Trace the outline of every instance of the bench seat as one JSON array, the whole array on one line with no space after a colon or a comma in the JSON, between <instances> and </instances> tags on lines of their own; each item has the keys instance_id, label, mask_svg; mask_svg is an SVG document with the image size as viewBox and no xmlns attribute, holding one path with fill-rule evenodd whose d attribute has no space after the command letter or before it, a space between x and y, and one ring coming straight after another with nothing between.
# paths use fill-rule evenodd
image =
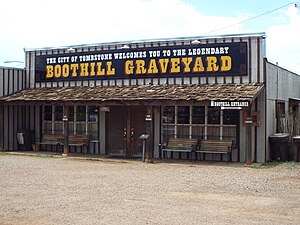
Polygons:
<instances>
[{"instance_id":1,"label":"bench seat","mask_svg":"<svg viewBox=\"0 0 300 225\"><path fill-rule=\"evenodd\" d=\"M56 146L56 150L57 152L60 151L60 146L63 141L64 137L63 134L56 134L44 133L42 136L41 140L40 142L36 142L36 145L38 145L38 149L40 149L40 146L43 145L52 145Z\"/></svg>"},{"instance_id":2,"label":"bench seat","mask_svg":"<svg viewBox=\"0 0 300 225\"><path fill-rule=\"evenodd\" d=\"M64 135L62 134L52 134L44 133L42 136L41 141L36 143L38 146L45 145L55 145L56 147L56 151L58 152L60 151L61 153L61 148L64 144ZM69 137L69 146L81 147L81 152L84 153L83 148L85 145L87 149L87 152L89 152L89 145L90 139L89 135L77 135L70 134Z\"/></svg>"},{"instance_id":3,"label":"bench seat","mask_svg":"<svg viewBox=\"0 0 300 225\"><path fill-rule=\"evenodd\" d=\"M199 141L198 139L180 138L169 138L167 143L165 145L161 145L162 157L165 158L166 151L167 152L183 152L190 153L195 152L199 145Z\"/></svg>"},{"instance_id":4,"label":"bench seat","mask_svg":"<svg viewBox=\"0 0 300 225\"><path fill-rule=\"evenodd\" d=\"M69 146L73 146L77 147L75 146L81 147L81 153L84 153L83 149L85 145L87 149L87 153L89 153L89 148L90 136L88 135L76 135L70 134L69 137ZM64 145L64 143L61 144Z\"/></svg>"},{"instance_id":5,"label":"bench seat","mask_svg":"<svg viewBox=\"0 0 300 225\"><path fill-rule=\"evenodd\" d=\"M201 140L200 147L200 148L196 150L196 153L200 153L223 154L227 154L227 157L228 161L231 161L231 154L233 146L234 141L232 140Z\"/></svg>"}]
</instances>

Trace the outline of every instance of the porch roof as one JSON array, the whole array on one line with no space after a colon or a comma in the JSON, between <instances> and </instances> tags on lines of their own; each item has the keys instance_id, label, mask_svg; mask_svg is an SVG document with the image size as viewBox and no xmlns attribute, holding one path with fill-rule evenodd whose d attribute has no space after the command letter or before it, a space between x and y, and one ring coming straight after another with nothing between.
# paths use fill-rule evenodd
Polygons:
<instances>
[{"instance_id":1,"label":"porch roof","mask_svg":"<svg viewBox=\"0 0 300 225\"><path fill-rule=\"evenodd\" d=\"M247 84L210 84L188 85L157 85L123 86L98 86L92 87L88 86L72 87L49 87L26 89L4 97L0 98L0 102L4 103L15 103L19 102L36 103L73 102L96 102L100 103L119 102L130 102L139 101L148 102L157 101L161 102L174 101L200 102L207 101L247 101L252 102L260 93L264 86L262 83L249 83Z\"/></svg>"}]
</instances>

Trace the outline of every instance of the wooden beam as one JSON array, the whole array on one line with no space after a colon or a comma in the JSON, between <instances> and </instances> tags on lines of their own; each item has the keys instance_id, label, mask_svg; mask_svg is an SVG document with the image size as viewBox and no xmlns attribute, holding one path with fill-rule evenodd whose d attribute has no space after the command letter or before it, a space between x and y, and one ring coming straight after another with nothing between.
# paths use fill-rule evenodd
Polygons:
<instances>
[{"instance_id":1,"label":"wooden beam","mask_svg":"<svg viewBox=\"0 0 300 225\"><path fill-rule=\"evenodd\" d=\"M64 104L63 111L63 125L64 141L63 154L64 156L68 156L69 154L69 124L68 117L69 111L69 107L65 105Z\"/></svg>"},{"instance_id":2,"label":"wooden beam","mask_svg":"<svg viewBox=\"0 0 300 225\"><path fill-rule=\"evenodd\" d=\"M252 125L253 121L252 120L251 109L252 107L250 105L248 112L247 110L247 115L245 123L246 127L246 166L251 166L253 162L252 155Z\"/></svg>"},{"instance_id":3,"label":"wooden beam","mask_svg":"<svg viewBox=\"0 0 300 225\"><path fill-rule=\"evenodd\" d=\"M147 141L148 142L146 150L146 162L152 163L153 161L153 140L154 136L153 121L154 116L153 111L153 106L149 106L148 105L146 114L151 116L148 119L152 118L151 119L146 121L146 126L147 134L150 135Z\"/></svg>"}]
</instances>

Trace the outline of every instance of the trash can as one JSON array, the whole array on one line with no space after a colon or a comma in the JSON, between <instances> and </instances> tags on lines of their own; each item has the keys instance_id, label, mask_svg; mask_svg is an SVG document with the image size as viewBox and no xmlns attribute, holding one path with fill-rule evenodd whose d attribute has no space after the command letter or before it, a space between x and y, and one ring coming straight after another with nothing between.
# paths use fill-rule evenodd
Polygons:
<instances>
[{"instance_id":1,"label":"trash can","mask_svg":"<svg viewBox=\"0 0 300 225\"><path fill-rule=\"evenodd\" d=\"M293 136L294 153L294 161L296 162L300 162L300 135L296 135L298 136Z\"/></svg>"},{"instance_id":2,"label":"trash can","mask_svg":"<svg viewBox=\"0 0 300 225\"><path fill-rule=\"evenodd\" d=\"M275 133L269 137L270 142L270 146L271 152L270 150L271 156L271 160L282 161L287 161L288 159L288 151L289 147L288 146L289 138L289 134L287 133Z\"/></svg>"},{"instance_id":3,"label":"trash can","mask_svg":"<svg viewBox=\"0 0 300 225\"><path fill-rule=\"evenodd\" d=\"M32 146L34 143L34 131L28 130L21 130L17 131L17 139L19 147L19 149L24 151L28 151L32 150Z\"/></svg>"}]
</instances>

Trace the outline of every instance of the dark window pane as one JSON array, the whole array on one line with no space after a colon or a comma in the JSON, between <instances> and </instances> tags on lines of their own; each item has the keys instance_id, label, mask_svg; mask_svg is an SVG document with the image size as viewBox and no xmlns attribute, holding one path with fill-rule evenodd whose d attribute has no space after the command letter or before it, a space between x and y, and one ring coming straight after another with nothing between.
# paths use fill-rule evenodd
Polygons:
<instances>
[{"instance_id":1,"label":"dark window pane","mask_svg":"<svg viewBox=\"0 0 300 225\"><path fill-rule=\"evenodd\" d=\"M76 134L85 134L86 132L86 123L76 123Z\"/></svg>"},{"instance_id":2,"label":"dark window pane","mask_svg":"<svg viewBox=\"0 0 300 225\"><path fill-rule=\"evenodd\" d=\"M220 140L220 126L208 126L207 129L207 139Z\"/></svg>"},{"instance_id":3,"label":"dark window pane","mask_svg":"<svg viewBox=\"0 0 300 225\"><path fill-rule=\"evenodd\" d=\"M208 107L208 124L220 124L220 110L218 110L213 107Z\"/></svg>"},{"instance_id":4,"label":"dark window pane","mask_svg":"<svg viewBox=\"0 0 300 225\"><path fill-rule=\"evenodd\" d=\"M77 106L76 121L86 121L86 106Z\"/></svg>"},{"instance_id":5,"label":"dark window pane","mask_svg":"<svg viewBox=\"0 0 300 225\"><path fill-rule=\"evenodd\" d=\"M44 114L44 120L47 121L52 121L52 106L45 106L44 111L45 109Z\"/></svg>"},{"instance_id":6,"label":"dark window pane","mask_svg":"<svg viewBox=\"0 0 300 225\"><path fill-rule=\"evenodd\" d=\"M54 133L57 134L63 134L63 123L61 122L55 122L53 123L54 127Z\"/></svg>"},{"instance_id":7,"label":"dark window pane","mask_svg":"<svg viewBox=\"0 0 300 225\"><path fill-rule=\"evenodd\" d=\"M223 113L223 124L228 125L234 125L238 124L239 115L238 117L238 115L239 111L237 110L224 110Z\"/></svg>"},{"instance_id":8,"label":"dark window pane","mask_svg":"<svg viewBox=\"0 0 300 225\"><path fill-rule=\"evenodd\" d=\"M54 120L57 121L62 121L63 115L63 106L55 106L54 111Z\"/></svg>"},{"instance_id":9,"label":"dark window pane","mask_svg":"<svg viewBox=\"0 0 300 225\"><path fill-rule=\"evenodd\" d=\"M195 106L193 107L192 108L192 124L204 124L205 122L205 107L203 106Z\"/></svg>"},{"instance_id":10,"label":"dark window pane","mask_svg":"<svg viewBox=\"0 0 300 225\"><path fill-rule=\"evenodd\" d=\"M69 117L68 115L69 119L68 117L69 121L74 121L74 106L69 106Z\"/></svg>"},{"instance_id":11,"label":"dark window pane","mask_svg":"<svg viewBox=\"0 0 300 225\"><path fill-rule=\"evenodd\" d=\"M180 124L189 124L190 119L189 121L190 116L189 111L190 107L188 106L178 106L177 117L177 123Z\"/></svg>"},{"instance_id":12,"label":"dark window pane","mask_svg":"<svg viewBox=\"0 0 300 225\"><path fill-rule=\"evenodd\" d=\"M88 126L88 134L89 134L91 139L94 140L98 140L98 134L97 136L98 132L98 128L97 123L89 123Z\"/></svg>"},{"instance_id":13,"label":"dark window pane","mask_svg":"<svg viewBox=\"0 0 300 225\"><path fill-rule=\"evenodd\" d=\"M190 126L182 125L178 125L177 128L177 137L180 138L189 138L189 134Z\"/></svg>"},{"instance_id":14,"label":"dark window pane","mask_svg":"<svg viewBox=\"0 0 300 225\"><path fill-rule=\"evenodd\" d=\"M163 109L163 123L173 123L171 124L175 123L175 106L164 106Z\"/></svg>"},{"instance_id":15,"label":"dark window pane","mask_svg":"<svg viewBox=\"0 0 300 225\"><path fill-rule=\"evenodd\" d=\"M88 106L88 121L98 121L98 117L99 111L98 106Z\"/></svg>"}]
</instances>

